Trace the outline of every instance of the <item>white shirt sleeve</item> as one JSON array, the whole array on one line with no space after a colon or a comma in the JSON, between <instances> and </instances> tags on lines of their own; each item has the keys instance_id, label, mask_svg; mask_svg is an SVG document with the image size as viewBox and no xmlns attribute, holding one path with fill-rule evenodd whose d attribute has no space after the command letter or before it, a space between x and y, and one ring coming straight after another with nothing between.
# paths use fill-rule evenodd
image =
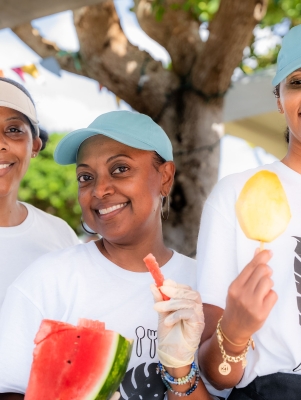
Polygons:
<instances>
[{"instance_id":1,"label":"white shirt sleeve","mask_svg":"<svg viewBox=\"0 0 301 400\"><path fill-rule=\"evenodd\" d=\"M217 185L205 204L202 215L201 224L198 240L197 255L197 280L198 290L201 295L203 303L211 304L219 307L225 310L225 305L228 288L232 281L237 277L238 271L237 267L235 215L235 195L232 190L227 190L227 183L222 182Z\"/></svg>"},{"instance_id":2,"label":"white shirt sleeve","mask_svg":"<svg viewBox=\"0 0 301 400\"><path fill-rule=\"evenodd\" d=\"M27 388L32 361L33 359L34 339L43 318L42 314L36 306L21 292L13 286L9 286L0 314L0 389L0 393L8 393L8 392L24 394Z\"/></svg>"}]
</instances>

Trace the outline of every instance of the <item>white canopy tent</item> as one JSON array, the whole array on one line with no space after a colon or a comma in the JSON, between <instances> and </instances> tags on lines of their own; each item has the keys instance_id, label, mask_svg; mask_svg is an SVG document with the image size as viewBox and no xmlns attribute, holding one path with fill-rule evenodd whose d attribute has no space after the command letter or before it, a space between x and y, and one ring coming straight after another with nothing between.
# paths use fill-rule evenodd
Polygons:
<instances>
[{"instance_id":1,"label":"white canopy tent","mask_svg":"<svg viewBox=\"0 0 301 400\"><path fill-rule=\"evenodd\" d=\"M286 145L284 137L284 133L286 125L284 117L277 110L277 104L273 92L272 79L275 74L275 68L270 68L250 76L246 76L235 82L226 95L224 116L225 126L225 132L231 135L242 138L256 146L261 147L278 158L282 158L286 151Z\"/></svg>"}]
</instances>

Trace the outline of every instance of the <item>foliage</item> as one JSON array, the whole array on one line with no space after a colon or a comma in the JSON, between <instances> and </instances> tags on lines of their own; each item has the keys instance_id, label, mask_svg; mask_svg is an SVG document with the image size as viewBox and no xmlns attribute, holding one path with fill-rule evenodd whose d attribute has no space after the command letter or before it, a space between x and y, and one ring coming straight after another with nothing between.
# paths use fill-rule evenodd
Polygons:
<instances>
[{"instance_id":1,"label":"foliage","mask_svg":"<svg viewBox=\"0 0 301 400\"><path fill-rule=\"evenodd\" d=\"M301 4L300 0L269 0L268 5L267 12L263 20L260 22L259 27L262 28L270 27L272 32L277 35L282 35L276 32L275 27L286 19L289 19L291 27L301 24ZM249 48L243 58L239 68L246 74L250 74L256 71L267 67L276 63L278 53L281 45L277 44L272 48L268 49L267 54L256 54L256 43L259 39L254 36ZM174 3L169 4L170 9L182 9L190 13L202 23L210 23L218 9L219 8L220 0L186 0L184 1L174 0ZM167 0L153 0L152 4L153 12L155 13L157 20L161 20L166 10L167 4Z\"/></svg>"},{"instance_id":2,"label":"foliage","mask_svg":"<svg viewBox=\"0 0 301 400\"><path fill-rule=\"evenodd\" d=\"M65 135L61 134L51 134L45 150L42 151L37 158L31 160L31 164L21 184L19 192L19 199L29 203L49 213L57 216L65 220L75 231L80 232L80 221L81 211L77 201L77 184L74 165L65 166L61 166L55 163L53 159L53 152L59 140Z\"/></svg>"}]
</instances>

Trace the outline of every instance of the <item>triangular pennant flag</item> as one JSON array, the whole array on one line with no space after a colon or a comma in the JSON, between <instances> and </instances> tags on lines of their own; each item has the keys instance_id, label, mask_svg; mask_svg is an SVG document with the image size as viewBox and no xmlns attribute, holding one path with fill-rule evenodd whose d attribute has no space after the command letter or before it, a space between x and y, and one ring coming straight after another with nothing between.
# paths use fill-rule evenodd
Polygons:
<instances>
[{"instance_id":1,"label":"triangular pennant flag","mask_svg":"<svg viewBox=\"0 0 301 400\"><path fill-rule=\"evenodd\" d=\"M15 67L17 68L12 68L13 71L18 74L21 79L21 80L25 82L24 76L24 72L23 71L20 67Z\"/></svg>"},{"instance_id":2,"label":"triangular pennant flag","mask_svg":"<svg viewBox=\"0 0 301 400\"><path fill-rule=\"evenodd\" d=\"M61 69L59 64L55 58L53 57L49 57L44 59L40 62L40 65L54 74L60 77L61 75Z\"/></svg>"},{"instance_id":3,"label":"triangular pennant flag","mask_svg":"<svg viewBox=\"0 0 301 400\"><path fill-rule=\"evenodd\" d=\"M120 103L121 99L117 96L116 97L116 102L118 106L119 107L120 107Z\"/></svg>"},{"instance_id":4,"label":"triangular pennant flag","mask_svg":"<svg viewBox=\"0 0 301 400\"><path fill-rule=\"evenodd\" d=\"M4 73L3 70L0 70L0 77L4 77Z\"/></svg>"},{"instance_id":5,"label":"triangular pennant flag","mask_svg":"<svg viewBox=\"0 0 301 400\"><path fill-rule=\"evenodd\" d=\"M26 73L30 75L35 79L39 77L39 72L35 64L29 64L31 65L26 65L21 67L21 70Z\"/></svg>"},{"instance_id":6,"label":"triangular pennant flag","mask_svg":"<svg viewBox=\"0 0 301 400\"><path fill-rule=\"evenodd\" d=\"M103 86L100 82L99 84L99 91L101 91L103 87Z\"/></svg>"}]
</instances>

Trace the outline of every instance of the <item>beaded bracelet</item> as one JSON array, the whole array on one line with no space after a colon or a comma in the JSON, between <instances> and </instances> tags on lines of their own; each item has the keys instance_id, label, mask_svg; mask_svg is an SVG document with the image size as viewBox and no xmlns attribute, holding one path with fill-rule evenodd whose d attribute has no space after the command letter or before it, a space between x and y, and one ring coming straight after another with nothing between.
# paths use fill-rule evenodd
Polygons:
<instances>
[{"instance_id":1,"label":"beaded bracelet","mask_svg":"<svg viewBox=\"0 0 301 400\"><path fill-rule=\"evenodd\" d=\"M162 375L161 373L161 378L163 382L169 391L176 395L180 397L188 396L195 391L198 385L198 383L200 379L200 375L198 369L195 374L196 378L194 385L188 390L185 392L180 392L173 390L169 383L166 379L165 380Z\"/></svg>"},{"instance_id":2,"label":"beaded bracelet","mask_svg":"<svg viewBox=\"0 0 301 400\"><path fill-rule=\"evenodd\" d=\"M163 382L169 391L180 397L185 396L189 396L197 388L200 377L199 371L197 366L193 361L189 374L184 377L180 378L175 378L170 375L163 366L160 361L159 361L157 369L157 373L159 373L160 371L161 378ZM179 392L174 390L171 386L171 384L180 385L182 385L190 382L190 385L194 376L196 377L194 385L187 391L185 392Z\"/></svg>"},{"instance_id":3,"label":"beaded bracelet","mask_svg":"<svg viewBox=\"0 0 301 400\"><path fill-rule=\"evenodd\" d=\"M198 370L198 368L194 361L191 366L191 369L188 375L185 376L180 378L175 378L173 377L169 374L159 360L158 364L158 368L160 372L163 376L166 381L172 384L178 385L182 385L187 383L191 381L196 374L197 368Z\"/></svg>"}]
</instances>

